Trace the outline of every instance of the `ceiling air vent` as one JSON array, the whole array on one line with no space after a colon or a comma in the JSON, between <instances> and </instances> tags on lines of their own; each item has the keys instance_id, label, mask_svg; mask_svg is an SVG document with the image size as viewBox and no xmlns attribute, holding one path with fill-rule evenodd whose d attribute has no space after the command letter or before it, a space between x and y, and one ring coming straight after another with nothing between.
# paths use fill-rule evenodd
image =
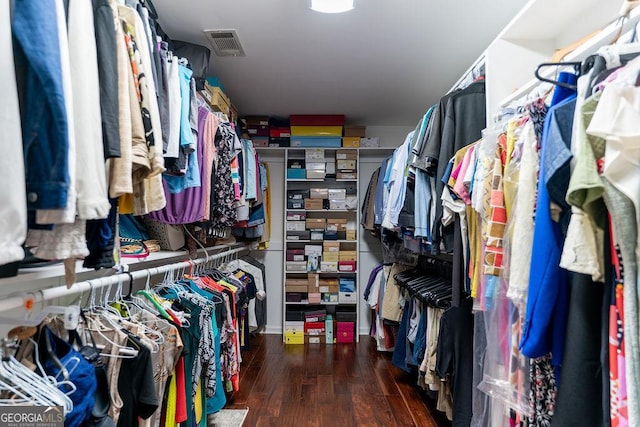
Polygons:
<instances>
[{"instance_id":1,"label":"ceiling air vent","mask_svg":"<svg viewBox=\"0 0 640 427\"><path fill-rule=\"evenodd\" d=\"M205 33L213 48L216 55L219 56L246 56L235 30L205 30Z\"/></svg>"}]
</instances>

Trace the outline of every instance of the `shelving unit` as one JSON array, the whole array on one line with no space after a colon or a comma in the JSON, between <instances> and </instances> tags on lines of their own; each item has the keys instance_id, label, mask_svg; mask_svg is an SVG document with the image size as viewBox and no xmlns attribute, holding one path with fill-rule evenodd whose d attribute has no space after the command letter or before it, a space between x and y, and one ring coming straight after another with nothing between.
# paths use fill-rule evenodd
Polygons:
<instances>
[{"instance_id":1,"label":"shelving unit","mask_svg":"<svg viewBox=\"0 0 640 427\"><path fill-rule=\"evenodd\" d=\"M358 233L360 218L358 193L359 181L359 150L351 148L307 148L291 147L284 150L285 157L284 220L283 313L283 330L304 333L306 343L333 343L335 322L352 322L354 330L354 339L358 341L359 318L358 276L359 250ZM322 319L325 312L327 319L315 322L308 322L312 312ZM337 178L337 173L350 173L347 177ZM310 170L315 176L307 178Z\"/></svg>"}]
</instances>

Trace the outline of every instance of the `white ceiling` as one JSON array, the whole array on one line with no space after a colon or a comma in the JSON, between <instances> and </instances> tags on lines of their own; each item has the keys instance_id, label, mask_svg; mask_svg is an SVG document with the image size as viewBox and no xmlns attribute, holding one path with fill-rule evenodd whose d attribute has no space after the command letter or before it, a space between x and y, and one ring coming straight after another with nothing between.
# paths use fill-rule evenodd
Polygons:
<instances>
[{"instance_id":1,"label":"white ceiling","mask_svg":"<svg viewBox=\"0 0 640 427\"><path fill-rule=\"evenodd\" d=\"M427 108L445 94L524 4L526 0L356 0L356 9L343 14L322 14L309 10L310 0L153 0L163 29L171 38L204 45L211 49L203 30L236 29L247 57L217 57L212 53L209 73L220 78L227 94L243 115L258 114L285 116L292 114L346 114L348 122L379 126L414 125Z\"/></svg>"}]
</instances>

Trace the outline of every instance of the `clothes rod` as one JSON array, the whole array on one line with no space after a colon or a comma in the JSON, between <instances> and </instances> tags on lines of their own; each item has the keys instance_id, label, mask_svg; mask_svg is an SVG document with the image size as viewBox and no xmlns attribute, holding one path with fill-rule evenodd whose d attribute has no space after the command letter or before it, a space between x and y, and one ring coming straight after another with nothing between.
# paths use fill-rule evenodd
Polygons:
<instances>
[{"instance_id":1,"label":"clothes rod","mask_svg":"<svg viewBox=\"0 0 640 427\"><path fill-rule=\"evenodd\" d=\"M69 289L66 285L27 292L17 296L9 297L0 301L0 312L21 308L26 309L28 305L33 306L38 303L102 288L115 285L122 281L129 281L129 274L131 274L133 280L149 277L181 269L187 269L191 267L234 255L244 251L249 251L250 246L243 246L218 253L202 258L138 270L129 273L125 273L78 282L74 284Z\"/></svg>"}]
</instances>

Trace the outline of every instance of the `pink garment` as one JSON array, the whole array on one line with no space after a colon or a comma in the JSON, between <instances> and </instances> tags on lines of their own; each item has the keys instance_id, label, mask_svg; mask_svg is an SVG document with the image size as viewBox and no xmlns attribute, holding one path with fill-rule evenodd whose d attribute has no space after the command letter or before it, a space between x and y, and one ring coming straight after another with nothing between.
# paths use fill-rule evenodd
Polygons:
<instances>
[{"instance_id":1,"label":"pink garment","mask_svg":"<svg viewBox=\"0 0 640 427\"><path fill-rule=\"evenodd\" d=\"M471 160L473 156L476 146L473 146L468 149L463 158L462 162L460 162L460 168L458 177L461 179L456 179L456 182L452 190L464 201L466 205L471 205L471 200L469 190L464 183L464 176L466 175L467 171L471 164Z\"/></svg>"},{"instance_id":2,"label":"pink garment","mask_svg":"<svg viewBox=\"0 0 640 427\"><path fill-rule=\"evenodd\" d=\"M215 160L217 152L215 145L215 137L219 124L219 120L217 116L209 112L205 120L203 140L204 147L203 160L204 163L203 174L201 178L201 183L204 188L204 198L202 207L203 211L203 219L206 221L210 219L211 187L211 181L213 170L213 163Z\"/></svg>"}]
</instances>

